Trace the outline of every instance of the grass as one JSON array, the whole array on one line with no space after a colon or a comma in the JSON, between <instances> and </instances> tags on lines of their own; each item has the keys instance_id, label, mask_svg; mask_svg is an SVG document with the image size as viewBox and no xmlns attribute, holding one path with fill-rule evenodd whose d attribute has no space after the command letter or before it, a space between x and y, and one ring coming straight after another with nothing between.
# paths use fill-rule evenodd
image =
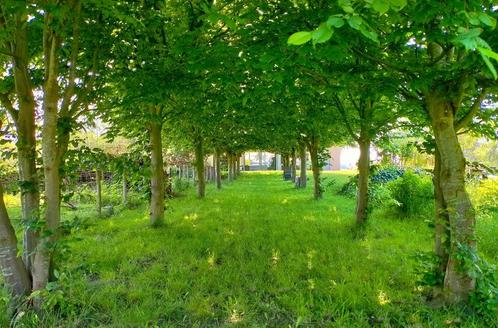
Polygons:
<instances>
[{"instance_id":1,"label":"grass","mask_svg":"<svg viewBox=\"0 0 498 328\"><path fill-rule=\"evenodd\" d=\"M359 236L353 224L354 200L334 194L349 176L343 173L327 173L329 186L323 200L317 202L312 199L311 185L305 190L298 190L273 172L261 173L245 173L236 182L224 185L220 192L209 184L206 199L198 200L191 189L182 197L168 201L167 224L158 228L148 227L148 212L145 206L122 211L110 219L92 220L93 224L72 234L66 241L70 251L61 262L61 279L55 289L64 294L46 317L30 316L30 323L40 327L351 327L491 327L477 316L462 308L433 309L425 305L422 293L416 284L415 261L412 257L417 251L429 251L432 247L432 231L422 219L401 220L379 211L374 212L364 235ZM495 216L479 221L478 228L482 254L496 264L498 260L498 221Z\"/></svg>"}]
</instances>

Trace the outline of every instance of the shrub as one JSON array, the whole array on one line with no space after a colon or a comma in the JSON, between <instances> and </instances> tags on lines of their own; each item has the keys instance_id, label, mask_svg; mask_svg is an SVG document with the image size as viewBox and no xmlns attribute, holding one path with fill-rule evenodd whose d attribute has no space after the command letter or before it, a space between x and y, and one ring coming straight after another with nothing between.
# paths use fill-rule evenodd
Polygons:
<instances>
[{"instance_id":1,"label":"shrub","mask_svg":"<svg viewBox=\"0 0 498 328\"><path fill-rule=\"evenodd\" d=\"M394 166L386 166L382 167L377 165L371 165L370 168L370 187L369 194L375 198L376 192L380 185L382 185L394 180L395 180L404 174L405 170ZM342 186L338 192L338 194L348 197L352 198L356 196L358 180L358 175L350 177L349 181ZM382 190L383 196L387 196L385 190Z\"/></svg>"},{"instance_id":2,"label":"shrub","mask_svg":"<svg viewBox=\"0 0 498 328\"><path fill-rule=\"evenodd\" d=\"M377 167L379 166L372 166L370 182L375 184L377 183L381 184L385 184L389 182L397 179L405 173L404 169L393 166Z\"/></svg>"},{"instance_id":3,"label":"shrub","mask_svg":"<svg viewBox=\"0 0 498 328\"><path fill-rule=\"evenodd\" d=\"M484 212L498 212L498 179L489 178L489 179L481 180L473 189L470 193L474 205L479 211Z\"/></svg>"},{"instance_id":4,"label":"shrub","mask_svg":"<svg viewBox=\"0 0 498 328\"><path fill-rule=\"evenodd\" d=\"M369 184L369 207L376 208L385 207L389 207L395 204L394 200L393 200L390 189L384 184L376 183L378 184Z\"/></svg>"},{"instance_id":5,"label":"shrub","mask_svg":"<svg viewBox=\"0 0 498 328\"><path fill-rule=\"evenodd\" d=\"M178 193L182 192L186 190L190 187L190 183L188 180L176 177L174 178L173 179L172 185L173 187L173 191Z\"/></svg>"},{"instance_id":6,"label":"shrub","mask_svg":"<svg viewBox=\"0 0 498 328\"><path fill-rule=\"evenodd\" d=\"M387 187L388 187L395 202L397 209L403 214L409 216L416 214L425 212L429 209L433 209L433 204L432 200L434 197L433 185L429 175L420 175L408 170L402 176L395 180L388 183Z\"/></svg>"}]
</instances>

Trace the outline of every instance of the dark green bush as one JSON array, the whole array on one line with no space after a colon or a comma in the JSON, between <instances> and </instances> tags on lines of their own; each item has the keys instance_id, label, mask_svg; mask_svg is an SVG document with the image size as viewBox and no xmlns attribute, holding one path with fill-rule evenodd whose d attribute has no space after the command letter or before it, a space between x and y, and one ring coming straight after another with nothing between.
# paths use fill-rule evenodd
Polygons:
<instances>
[{"instance_id":1,"label":"dark green bush","mask_svg":"<svg viewBox=\"0 0 498 328\"><path fill-rule=\"evenodd\" d=\"M387 186L390 191L395 204L400 213L409 216L422 213L426 213L428 209L433 209L433 202L434 194L432 181L430 176L428 175L417 174L411 171L407 171L402 176L395 180L388 183Z\"/></svg>"},{"instance_id":2,"label":"dark green bush","mask_svg":"<svg viewBox=\"0 0 498 328\"><path fill-rule=\"evenodd\" d=\"M379 185L383 185L391 181L395 180L404 174L405 170L394 166L384 166L372 165L370 168L370 190L369 192L371 196L376 197L377 191L380 188ZM356 196L358 180L358 175L350 177L349 181L342 186L338 192L338 194L348 197L352 198ZM385 196L384 189L380 191Z\"/></svg>"},{"instance_id":3,"label":"dark green bush","mask_svg":"<svg viewBox=\"0 0 498 328\"><path fill-rule=\"evenodd\" d=\"M381 184L385 184L389 182L397 179L405 173L404 169L393 166L377 167L379 166L372 166L371 171L371 175L370 182L375 184L377 183Z\"/></svg>"}]
</instances>

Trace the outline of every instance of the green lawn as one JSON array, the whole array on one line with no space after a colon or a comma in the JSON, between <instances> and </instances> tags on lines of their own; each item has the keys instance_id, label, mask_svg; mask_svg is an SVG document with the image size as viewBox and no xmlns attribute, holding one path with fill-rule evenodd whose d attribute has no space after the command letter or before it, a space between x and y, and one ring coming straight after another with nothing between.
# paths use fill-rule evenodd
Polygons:
<instances>
[{"instance_id":1,"label":"green lawn","mask_svg":"<svg viewBox=\"0 0 498 328\"><path fill-rule=\"evenodd\" d=\"M334 182L321 201L313 201L311 189L297 190L277 173L245 173L236 182L225 185L220 192L209 186L206 199L196 199L192 190L182 197L169 201L166 225L156 229L148 227L148 213L145 206L120 212L117 216L102 220L77 232L68 240L70 252L62 269L61 288L64 292L63 301L52 315L35 324L40 327L57 325L61 327L214 327L222 326L260 327L490 327L463 309L433 309L425 305L422 293L417 287L413 255L418 251L429 251L432 246L432 231L422 219L401 220L384 215L382 211L375 212L363 237L353 229L354 200L336 195L334 191L348 178L345 174L327 174ZM497 263L498 250L498 224L490 219L479 224L483 255Z\"/></svg>"}]
</instances>

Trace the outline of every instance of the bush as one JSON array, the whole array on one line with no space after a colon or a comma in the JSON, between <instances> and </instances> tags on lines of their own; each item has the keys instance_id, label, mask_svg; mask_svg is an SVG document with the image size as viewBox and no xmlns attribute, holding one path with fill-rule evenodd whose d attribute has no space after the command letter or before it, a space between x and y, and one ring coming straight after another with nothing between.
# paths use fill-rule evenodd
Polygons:
<instances>
[{"instance_id":1,"label":"bush","mask_svg":"<svg viewBox=\"0 0 498 328\"><path fill-rule=\"evenodd\" d=\"M470 193L473 203L477 210L481 212L498 212L498 179L489 178L489 179L481 180L473 189Z\"/></svg>"},{"instance_id":2,"label":"bush","mask_svg":"<svg viewBox=\"0 0 498 328\"><path fill-rule=\"evenodd\" d=\"M425 212L429 209L433 209L433 204L432 200L434 197L433 185L430 175L420 175L408 170L399 178L387 184L397 208L402 214L409 216Z\"/></svg>"},{"instance_id":3,"label":"bush","mask_svg":"<svg viewBox=\"0 0 498 328\"><path fill-rule=\"evenodd\" d=\"M393 206L395 202L392 197L390 189L384 184L376 183L378 184L369 184L369 207L374 208L388 207Z\"/></svg>"},{"instance_id":4,"label":"bush","mask_svg":"<svg viewBox=\"0 0 498 328\"><path fill-rule=\"evenodd\" d=\"M379 189L379 185L383 185L391 181L395 180L404 174L405 170L394 166L389 166L381 167L377 165L370 165L370 177L369 184L370 182L369 194L375 198L376 190ZM349 181L341 187L337 194L352 198L356 196L357 191L358 179L358 175L350 177ZM386 196L385 189L379 192L381 192Z\"/></svg>"},{"instance_id":5,"label":"bush","mask_svg":"<svg viewBox=\"0 0 498 328\"><path fill-rule=\"evenodd\" d=\"M383 167L373 166L371 168L371 174L370 182L375 184L377 183L381 184L385 184L389 182L397 179L405 174L405 170L394 166L387 166Z\"/></svg>"},{"instance_id":6,"label":"bush","mask_svg":"<svg viewBox=\"0 0 498 328\"><path fill-rule=\"evenodd\" d=\"M190 182L186 179L175 177L172 183L173 191L178 193L182 192L186 190L190 187Z\"/></svg>"}]
</instances>

